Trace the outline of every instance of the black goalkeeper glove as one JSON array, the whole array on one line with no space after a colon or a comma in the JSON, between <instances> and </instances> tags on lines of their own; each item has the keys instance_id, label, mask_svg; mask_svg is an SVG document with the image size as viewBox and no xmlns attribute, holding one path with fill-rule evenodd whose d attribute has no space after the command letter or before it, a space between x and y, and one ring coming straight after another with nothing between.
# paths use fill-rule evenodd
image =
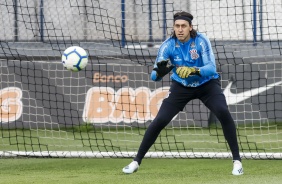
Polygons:
<instances>
[{"instance_id":1,"label":"black goalkeeper glove","mask_svg":"<svg viewBox=\"0 0 282 184\"><path fill-rule=\"evenodd\" d=\"M157 68L152 69L155 70L157 72L157 76L162 78L164 76L170 72L174 67L173 65L169 65L169 66L167 65L169 60L167 59L168 60L164 60L157 63Z\"/></svg>"},{"instance_id":2,"label":"black goalkeeper glove","mask_svg":"<svg viewBox=\"0 0 282 184\"><path fill-rule=\"evenodd\" d=\"M176 71L177 74L182 78L188 78L189 75L200 75L200 70L197 68L192 67L188 67L182 66L184 67L178 67Z\"/></svg>"}]
</instances>

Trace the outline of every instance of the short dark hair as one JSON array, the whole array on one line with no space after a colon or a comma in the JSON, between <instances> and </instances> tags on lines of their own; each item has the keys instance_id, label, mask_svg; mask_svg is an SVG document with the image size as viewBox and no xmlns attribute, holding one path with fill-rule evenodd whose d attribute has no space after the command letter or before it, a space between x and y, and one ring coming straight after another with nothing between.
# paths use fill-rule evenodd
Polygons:
<instances>
[{"instance_id":1,"label":"short dark hair","mask_svg":"<svg viewBox=\"0 0 282 184\"><path fill-rule=\"evenodd\" d=\"M189 23L190 27L192 25L193 15L189 13L184 11L181 11L176 13L173 15L174 23L176 19L177 20L181 19L185 20ZM197 31L193 29L190 31L190 35L193 39L194 38L197 36ZM172 37L176 37L175 33L173 30Z\"/></svg>"}]
</instances>

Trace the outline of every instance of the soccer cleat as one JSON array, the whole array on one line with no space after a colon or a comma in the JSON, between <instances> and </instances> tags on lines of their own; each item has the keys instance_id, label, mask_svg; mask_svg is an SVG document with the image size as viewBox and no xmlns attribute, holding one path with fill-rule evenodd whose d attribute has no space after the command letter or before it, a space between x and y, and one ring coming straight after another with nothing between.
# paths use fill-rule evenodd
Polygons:
<instances>
[{"instance_id":1,"label":"soccer cleat","mask_svg":"<svg viewBox=\"0 0 282 184\"><path fill-rule=\"evenodd\" d=\"M233 167L232 174L235 175L242 175L243 173L243 169L242 164L239 160L235 160L233 163Z\"/></svg>"},{"instance_id":2,"label":"soccer cleat","mask_svg":"<svg viewBox=\"0 0 282 184\"><path fill-rule=\"evenodd\" d=\"M128 165L126 166L122 169L123 173L130 174L131 174L137 171L139 167L139 165L137 161L133 161Z\"/></svg>"}]
</instances>

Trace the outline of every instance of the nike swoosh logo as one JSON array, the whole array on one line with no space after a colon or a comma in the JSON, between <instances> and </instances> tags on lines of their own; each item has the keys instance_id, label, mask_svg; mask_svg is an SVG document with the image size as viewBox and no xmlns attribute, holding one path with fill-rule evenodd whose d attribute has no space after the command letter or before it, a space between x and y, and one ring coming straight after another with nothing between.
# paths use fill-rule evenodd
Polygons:
<instances>
[{"instance_id":1,"label":"nike swoosh logo","mask_svg":"<svg viewBox=\"0 0 282 184\"><path fill-rule=\"evenodd\" d=\"M231 105L236 104L240 102L245 101L247 99L257 95L260 93L267 91L267 90L279 85L282 84L282 81L281 81L279 82L278 82L268 85L257 88L256 88L246 91L240 93L236 93L236 94L231 92L231 87L233 83L231 82L227 85L223 92L224 96L225 95L227 103L227 105Z\"/></svg>"}]
</instances>

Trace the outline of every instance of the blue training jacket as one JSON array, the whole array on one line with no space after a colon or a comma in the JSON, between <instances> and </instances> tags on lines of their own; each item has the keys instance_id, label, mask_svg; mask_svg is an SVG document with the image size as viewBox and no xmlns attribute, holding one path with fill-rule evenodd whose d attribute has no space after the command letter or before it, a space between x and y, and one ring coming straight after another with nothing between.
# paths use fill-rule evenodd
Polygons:
<instances>
[{"instance_id":1,"label":"blue training jacket","mask_svg":"<svg viewBox=\"0 0 282 184\"><path fill-rule=\"evenodd\" d=\"M201 85L212 79L216 79L219 78L219 74L216 72L216 68L215 59L209 39L202 33L197 33L197 35L195 38L191 38L185 43L180 42L177 38L171 37L164 41L160 47L158 53L155 63L154 68L157 67L156 63L166 59L170 60L171 64L175 66L172 71L171 79L176 81L187 87L196 87ZM200 75L191 75L187 78L183 79L179 77L176 73L176 69L181 66L195 67L200 69ZM159 81L163 78L157 77L157 72L153 70L151 74L151 79L154 81Z\"/></svg>"}]
</instances>

